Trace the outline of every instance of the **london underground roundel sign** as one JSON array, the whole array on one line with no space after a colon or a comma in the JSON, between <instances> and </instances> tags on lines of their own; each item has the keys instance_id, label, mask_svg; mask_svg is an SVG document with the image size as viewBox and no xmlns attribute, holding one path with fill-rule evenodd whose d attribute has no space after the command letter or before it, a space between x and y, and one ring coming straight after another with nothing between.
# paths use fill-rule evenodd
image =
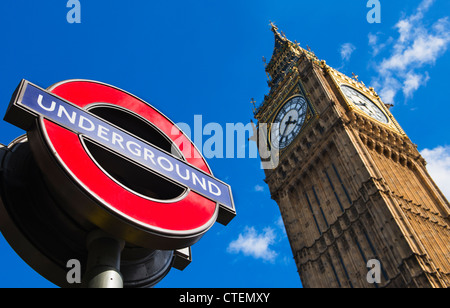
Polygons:
<instances>
[{"instance_id":1,"label":"london underground roundel sign","mask_svg":"<svg viewBox=\"0 0 450 308\"><path fill-rule=\"evenodd\" d=\"M71 80L59 83L46 90L23 80L15 92L6 114L5 120L27 131L31 148L37 162L44 174L44 179L54 192L63 209L81 225L94 225L130 243L144 247L159 249L176 249L193 245L217 221L226 225L236 214L230 186L215 178L204 159L189 139L165 116L147 103L132 95L115 87L98 82L85 80ZM176 147L174 141L181 139L184 149Z\"/></svg>"}]
</instances>

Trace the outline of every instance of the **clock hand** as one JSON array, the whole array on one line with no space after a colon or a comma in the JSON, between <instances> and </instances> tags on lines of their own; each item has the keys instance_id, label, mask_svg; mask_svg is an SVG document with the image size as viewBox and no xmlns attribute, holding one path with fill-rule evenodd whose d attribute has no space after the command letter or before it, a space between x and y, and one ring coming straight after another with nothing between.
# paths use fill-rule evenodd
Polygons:
<instances>
[{"instance_id":1,"label":"clock hand","mask_svg":"<svg viewBox=\"0 0 450 308\"><path fill-rule=\"evenodd\" d=\"M360 106L360 108L370 115L373 115L374 113L371 105L369 105L365 102L359 99L357 99L356 101L355 99L355 104L359 106Z\"/></svg>"},{"instance_id":2,"label":"clock hand","mask_svg":"<svg viewBox=\"0 0 450 308\"><path fill-rule=\"evenodd\" d=\"M290 116L288 120L288 121L285 122L285 128L282 135L285 136L285 134L291 124L296 124L297 122L297 120L292 121L291 118L292 120L292 116Z\"/></svg>"},{"instance_id":3,"label":"clock hand","mask_svg":"<svg viewBox=\"0 0 450 308\"><path fill-rule=\"evenodd\" d=\"M285 124L286 125L281 138L280 141L281 144L285 138L286 139L287 137L286 132L291 124L296 124L297 122L297 120L291 121L291 116Z\"/></svg>"},{"instance_id":4,"label":"clock hand","mask_svg":"<svg viewBox=\"0 0 450 308\"><path fill-rule=\"evenodd\" d=\"M284 136L290 124L288 123L291 121L292 117L290 116L289 115L288 121L286 121L284 130L282 135Z\"/></svg>"},{"instance_id":5,"label":"clock hand","mask_svg":"<svg viewBox=\"0 0 450 308\"><path fill-rule=\"evenodd\" d=\"M288 120L285 124L289 126L291 124L295 124L298 122L296 120L292 121Z\"/></svg>"},{"instance_id":6,"label":"clock hand","mask_svg":"<svg viewBox=\"0 0 450 308\"><path fill-rule=\"evenodd\" d=\"M285 134L290 124L288 123L291 122L292 117L290 115L289 118L287 122L285 123L285 127L283 133L279 136L281 136L280 143L282 143L284 138L286 138Z\"/></svg>"}]
</instances>

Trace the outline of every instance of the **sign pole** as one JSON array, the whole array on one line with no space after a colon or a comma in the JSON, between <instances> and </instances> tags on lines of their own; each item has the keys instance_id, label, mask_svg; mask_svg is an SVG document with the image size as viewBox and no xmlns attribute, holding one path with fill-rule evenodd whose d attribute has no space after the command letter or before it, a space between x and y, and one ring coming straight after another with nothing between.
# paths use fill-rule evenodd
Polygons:
<instances>
[{"instance_id":1,"label":"sign pole","mask_svg":"<svg viewBox=\"0 0 450 308\"><path fill-rule=\"evenodd\" d=\"M101 230L95 230L88 235L87 241L88 255L87 268L83 283L86 288L123 288L123 280L120 271L120 267L121 253L125 245L125 242L110 235Z\"/></svg>"}]
</instances>

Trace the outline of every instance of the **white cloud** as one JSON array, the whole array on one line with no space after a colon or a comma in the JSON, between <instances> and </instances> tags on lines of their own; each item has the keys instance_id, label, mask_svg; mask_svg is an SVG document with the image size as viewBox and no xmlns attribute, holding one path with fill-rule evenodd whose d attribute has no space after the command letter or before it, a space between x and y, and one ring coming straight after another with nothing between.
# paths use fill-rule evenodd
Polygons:
<instances>
[{"instance_id":1,"label":"white cloud","mask_svg":"<svg viewBox=\"0 0 450 308\"><path fill-rule=\"evenodd\" d=\"M258 192L263 192L264 191L264 187L260 185L256 185L254 188L255 191Z\"/></svg>"},{"instance_id":2,"label":"white cloud","mask_svg":"<svg viewBox=\"0 0 450 308\"><path fill-rule=\"evenodd\" d=\"M378 35L370 33L368 35L369 45L372 49L372 55L375 56L384 48L384 44L379 43L379 39Z\"/></svg>"},{"instance_id":3,"label":"white cloud","mask_svg":"<svg viewBox=\"0 0 450 308\"><path fill-rule=\"evenodd\" d=\"M256 259L261 259L265 261L274 262L278 254L274 250L270 248L270 245L274 244L276 237L275 233L273 229L269 227L264 229L262 233L257 232L254 227L246 227L243 233L239 234L239 238L230 243L227 249L228 253L242 253L246 256L250 256Z\"/></svg>"},{"instance_id":4,"label":"white cloud","mask_svg":"<svg viewBox=\"0 0 450 308\"><path fill-rule=\"evenodd\" d=\"M374 46L377 45L378 41L378 36L374 34L370 33L369 34L368 36L369 40L369 44L370 46Z\"/></svg>"},{"instance_id":5,"label":"white cloud","mask_svg":"<svg viewBox=\"0 0 450 308\"><path fill-rule=\"evenodd\" d=\"M395 38L391 37L390 37L383 42L381 42L382 38L384 34L380 32L376 34L370 33L368 35L369 46L372 48L372 56L376 56L388 46L392 44Z\"/></svg>"},{"instance_id":6,"label":"white cloud","mask_svg":"<svg viewBox=\"0 0 450 308\"><path fill-rule=\"evenodd\" d=\"M426 64L434 64L437 59L446 49L450 39L450 35L447 33L439 33L433 34L425 32L415 34L412 41L406 42L398 43L396 47L396 52L389 58L384 60L381 64L380 71L396 70L403 72L410 67L420 68ZM446 22L446 19L436 23L443 24L439 26L435 23L435 28L443 27Z\"/></svg>"},{"instance_id":7,"label":"white cloud","mask_svg":"<svg viewBox=\"0 0 450 308\"><path fill-rule=\"evenodd\" d=\"M450 195L450 146L439 146L433 149L425 149L421 151L421 155L424 157L427 162L427 169L433 179L447 198L449 199Z\"/></svg>"},{"instance_id":8,"label":"white cloud","mask_svg":"<svg viewBox=\"0 0 450 308\"><path fill-rule=\"evenodd\" d=\"M381 86L380 95L385 102L392 104L395 102L395 98L398 92L402 91L404 95L405 99L411 98L420 87L425 85L430 78L427 72L423 70L425 66L434 65L439 57L445 53L450 43L450 25L448 17L442 18L434 22L431 27L427 27L423 20L427 11L435 0L423 0L413 15L405 17L398 21L394 28L398 31L398 38L394 39L391 37L385 42L381 44L379 36L373 34L369 34L369 44L372 48L374 57L380 54L380 51L386 49L385 46L392 45L391 52L387 57L380 60L375 60L375 68L379 76L372 81Z\"/></svg>"},{"instance_id":9,"label":"white cloud","mask_svg":"<svg viewBox=\"0 0 450 308\"><path fill-rule=\"evenodd\" d=\"M395 78L391 76L385 76L384 80L381 82L383 83L381 86L380 95L383 99L385 103L393 103L394 101L395 96L399 88L401 88L402 84Z\"/></svg>"},{"instance_id":10,"label":"white cloud","mask_svg":"<svg viewBox=\"0 0 450 308\"><path fill-rule=\"evenodd\" d=\"M340 48L340 54L343 61L349 61L351 57L351 56L356 49L356 48L353 44L349 43L344 43L346 44L342 44Z\"/></svg>"},{"instance_id":11,"label":"white cloud","mask_svg":"<svg viewBox=\"0 0 450 308\"><path fill-rule=\"evenodd\" d=\"M403 83L403 88L402 88L404 96L407 98L411 97L414 92L422 85L425 85L428 80L429 80L429 76L427 72L426 71L424 75L417 74L412 71L407 74L407 75Z\"/></svg>"}]
</instances>

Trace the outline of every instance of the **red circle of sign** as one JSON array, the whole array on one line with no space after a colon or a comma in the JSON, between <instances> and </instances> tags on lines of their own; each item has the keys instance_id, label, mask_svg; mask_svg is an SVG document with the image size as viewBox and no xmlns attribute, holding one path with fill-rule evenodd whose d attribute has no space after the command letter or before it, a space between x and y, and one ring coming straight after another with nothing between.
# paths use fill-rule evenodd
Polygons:
<instances>
[{"instance_id":1,"label":"red circle of sign","mask_svg":"<svg viewBox=\"0 0 450 308\"><path fill-rule=\"evenodd\" d=\"M189 190L183 199L172 203L153 201L138 195L124 188L113 180L98 167L88 154L81 141L80 136L48 120L43 120L42 130L47 136L48 141L58 155L60 161L73 178L81 185L90 196L95 198L110 211L119 215L127 221L154 232L176 236L181 236L206 231L216 221L218 209L217 204L194 192ZM122 90L99 82L82 80L68 80L52 87L48 90L82 108L95 103L106 103L122 107L139 115L153 124L174 141L183 138L182 142L184 146L189 145L183 152L195 153L198 155L189 155L186 159L188 163L211 175L210 169L191 141L177 129L173 123L158 111L148 104L134 96Z\"/></svg>"}]
</instances>

